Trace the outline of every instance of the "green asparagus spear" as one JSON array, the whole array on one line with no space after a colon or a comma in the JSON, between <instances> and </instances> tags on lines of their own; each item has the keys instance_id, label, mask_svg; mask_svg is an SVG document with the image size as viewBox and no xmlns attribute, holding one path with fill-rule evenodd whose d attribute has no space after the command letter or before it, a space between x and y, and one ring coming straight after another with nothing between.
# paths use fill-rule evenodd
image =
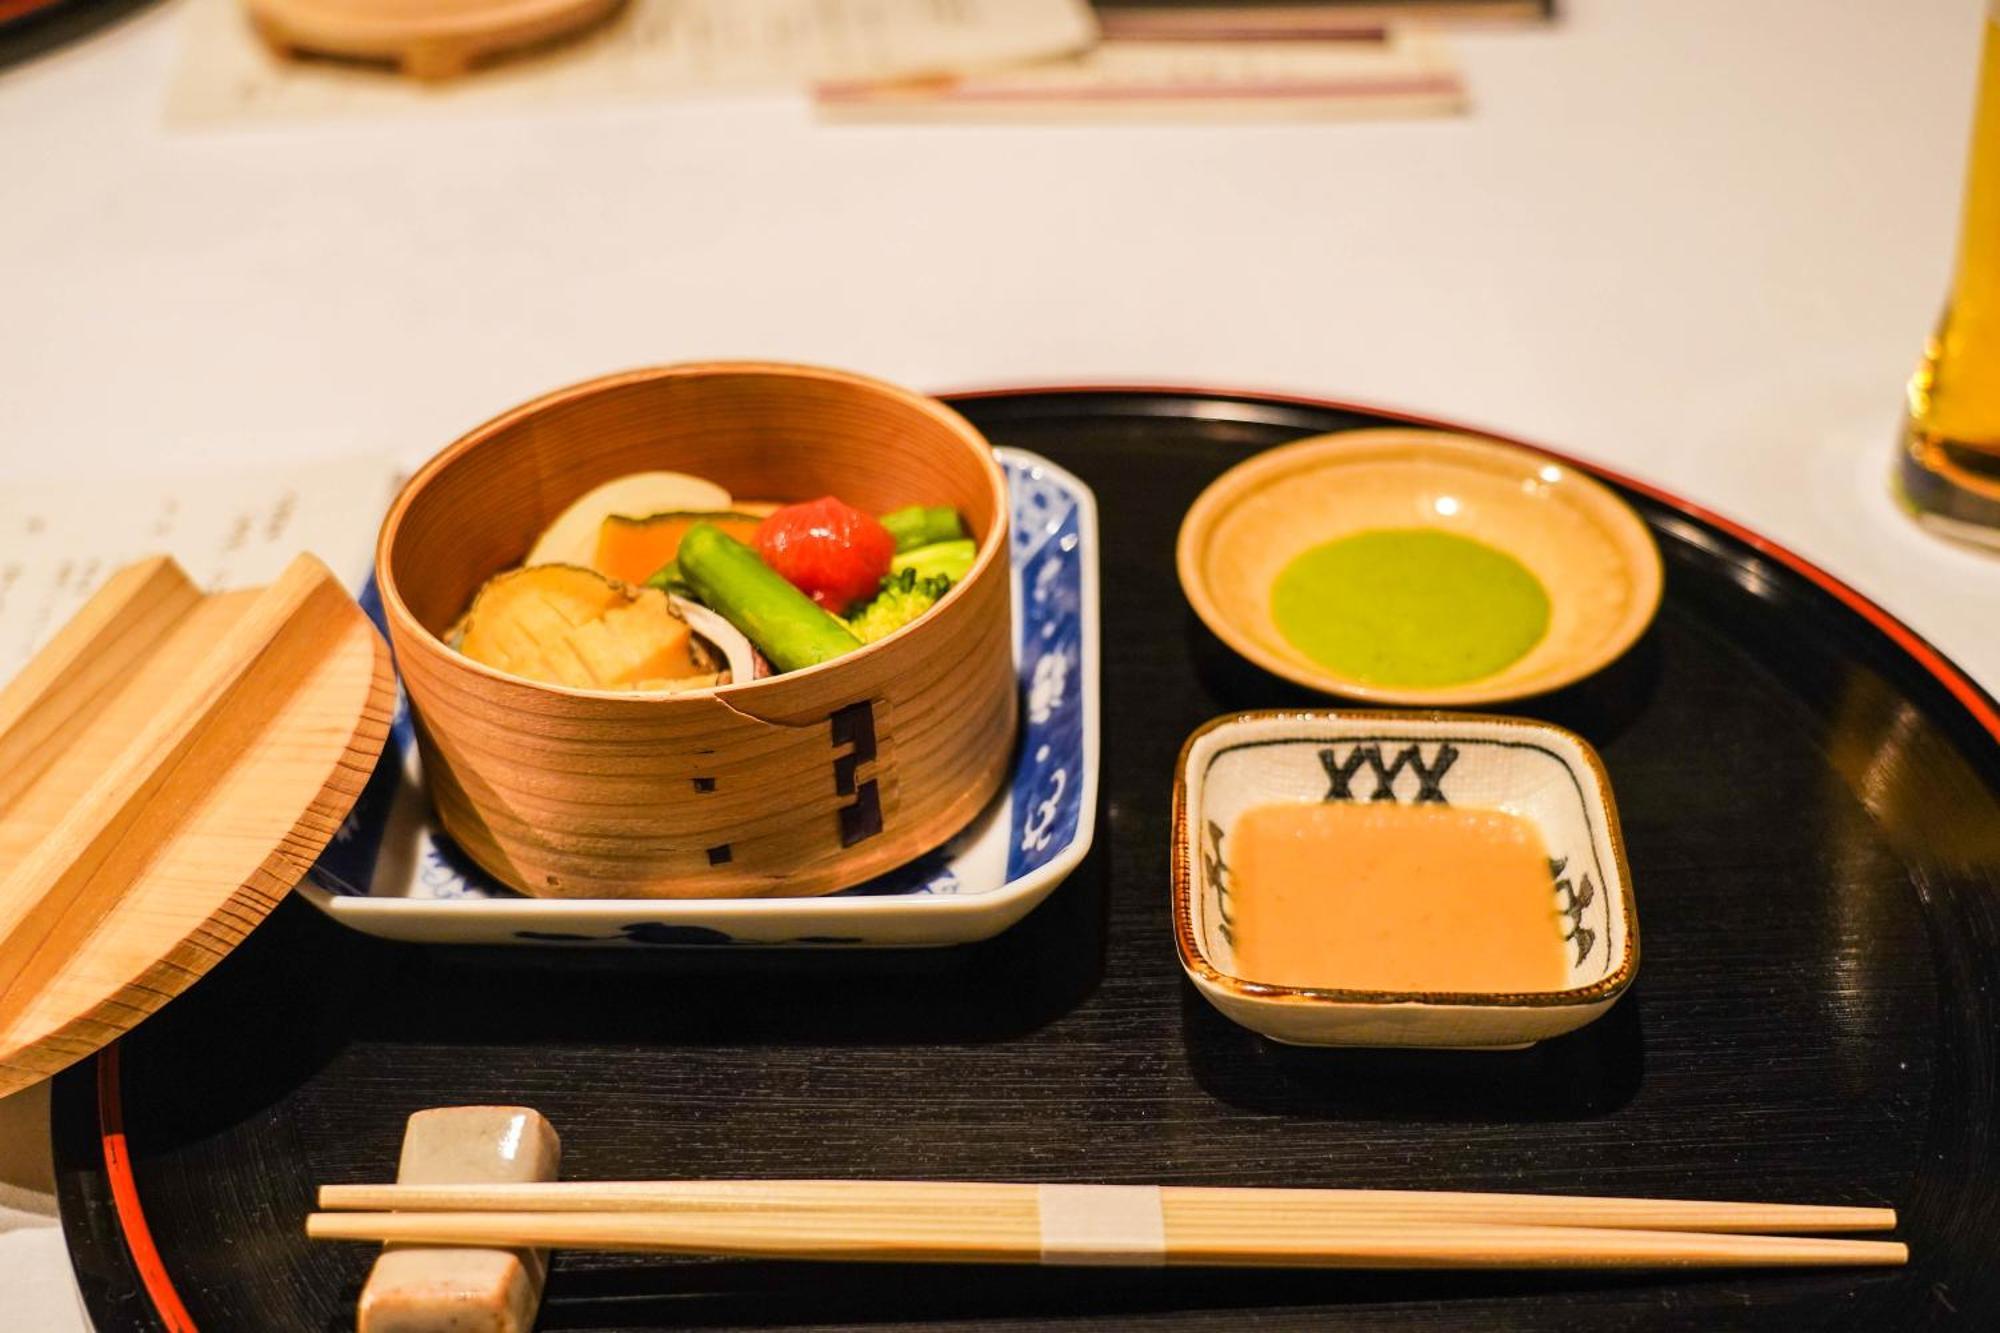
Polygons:
<instances>
[{"instance_id":1,"label":"green asparagus spear","mask_svg":"<svg viewBox=\"0 0 2000 1333\"><path fill-rule=\"evenodd\" d=\"M679 573L701 600L741 631L782 673L837 658L862 646L842 621L825 611L765 563L751 548L708 523L698 523L685 534L678 552Z\"/></svg>"},{"instance_id":2,"label":"green asparagus spear","mask_svg":"<svg viewBox=\"0 0 2000 1333\"><path fill-rule=\"evenodd\" d=\"M880 521L894 538L898 553L938 542L965 537L966 533L956 510L949 506L911 506L883 516Z\"/></svg>"}]
</instances>

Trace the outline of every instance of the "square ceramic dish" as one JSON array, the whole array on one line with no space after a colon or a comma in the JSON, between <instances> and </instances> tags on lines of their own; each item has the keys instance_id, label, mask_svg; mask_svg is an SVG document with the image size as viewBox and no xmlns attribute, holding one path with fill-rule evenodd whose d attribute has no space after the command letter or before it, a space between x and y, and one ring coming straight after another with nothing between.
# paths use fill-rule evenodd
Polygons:
<instances>
[{"instance_id":1,"label":"square ceramic dish","mask_svg":"<svg viewBox=\"0 0 2000 1333\"><path fill-rule=\"evenodd\" d=\"M1195 732L1183 748L1174 791L1173 917L1181 965L1202 994L1230 1019L1277 1041L1300 1045L1518 1048L1575 1029L1603 1014L1631 982L1639 964L1636 914L1609 782L1597 755L1578 735L1553 725L1529 720L1447 713L1312 711L1244 713L1220 717ZM1230 832L1245 809L1270 802L1426 801L1505 810L1534 822L1549 848L1553 905L1570 952L1566 987L1539 992L1392 992L1274 986L1238 976L1231 938Z\"/></svg>"},{"instance_id":2,"label":"square ceramic dish","mask_svg":"<svg viewBox=\"0 0 2000 1333\"><path fill-rule=\"evenodd\" d=\"M711 945L902 947L940 946L987 938L1019 920L1079 863L1092 843L1097 795L1099 646L1097 529L1094 496L1079 480L1034 454L997 449L1009 485L1016 676L1021 694L1021 737L1000 795L944 846L859 886L825 897L718 899L555 899L518 896L479 870L438 826L425 790L406 701L378 768L353 812L298 891L336 920L373 935L421 943L608 946ZM360 596L372 616L381 612L372 584Z\"/></svg>"}]
</instances>

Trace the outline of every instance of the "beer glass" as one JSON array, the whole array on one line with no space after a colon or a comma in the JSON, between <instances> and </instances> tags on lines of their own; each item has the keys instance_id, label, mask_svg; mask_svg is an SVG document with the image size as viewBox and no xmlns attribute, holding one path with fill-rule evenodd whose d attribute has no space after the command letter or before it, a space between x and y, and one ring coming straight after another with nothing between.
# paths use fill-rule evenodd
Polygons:
<instances>
[{"instance_id":1,"label":"beer glass","mask_svg":"<svg viewBox=\"0 0 2000 1333\"><path fill-rule=\"evenodd\" d=\"M1946 311L1925 348L1923 361L1910 382L1898 477L1902 499L1919 520L1945 534L2000 549L2000 0L1989 0L1983 43L1978 103L1971 147L1956 270Z\"/></svg>"}]
</instances>

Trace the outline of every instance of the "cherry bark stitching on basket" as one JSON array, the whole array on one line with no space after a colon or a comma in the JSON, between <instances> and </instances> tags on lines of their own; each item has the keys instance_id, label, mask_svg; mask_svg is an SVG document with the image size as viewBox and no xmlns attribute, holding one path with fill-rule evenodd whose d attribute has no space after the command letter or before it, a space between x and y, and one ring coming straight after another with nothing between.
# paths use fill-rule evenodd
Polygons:
<instances>
[{"instance_id":1,"label":"cherry bark stitching on basket","mask_svg":"<svg viewBox=\"0 0 2000 1333\"><path fill-rule=\"evenodd\" d=\"M1371 770L1377 784L1369 799L1376 802L1397 800L1393 785L1397 777L1406 766L1416 774L1419 784L1413 803L1448 803L1441 789L1443 778L1458 757L1458 749L1447 742L1438 746L1434 762L1427 767L1417 744L1404 747L1391 763L1385 765L1379 745L1357 745L1351 748L1345 761L1340 761L1336 747L1327 747L1318 752L1329 781L1325 801L1350 801L1355 799L1351 787L1352 780L1364 765Z\"/></svg>"},{"instance_id":2,"label":"cherry bark stitching on basket","mask_svg":"<svg viewBox=\"0 0 2000 1333\"><path fill-rule=\"evenodd\" d=\"M857 783L857 770L860 765L874 760L877 753L875 725L872 702L866 700L838 709L830 716L832 746L850 745L848 753L837 756L833 763L837 794L854 796L854 801L838 810L843 848L883 832L883 822L878 786L874 778Z\"/></svg>"}]
</instances>

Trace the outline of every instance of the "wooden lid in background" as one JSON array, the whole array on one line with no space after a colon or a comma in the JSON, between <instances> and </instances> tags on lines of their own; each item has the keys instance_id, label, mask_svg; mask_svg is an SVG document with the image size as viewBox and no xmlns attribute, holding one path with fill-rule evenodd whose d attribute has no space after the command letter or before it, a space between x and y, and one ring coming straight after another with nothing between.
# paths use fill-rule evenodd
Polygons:
<instances>
[{"instance_id":1,"label":"wooden lid in background","mask_svg":"<svg viewBox=\"0 0 2000 1333\"><path fill-rule=\"evenodd\" d=\"M604 20L622 0L244 0L252 20L267 42L287 53L297 52L392 63L412 77L431 79L458 76L480 60L570 35Z\"/></svg>"}]
</instances>

